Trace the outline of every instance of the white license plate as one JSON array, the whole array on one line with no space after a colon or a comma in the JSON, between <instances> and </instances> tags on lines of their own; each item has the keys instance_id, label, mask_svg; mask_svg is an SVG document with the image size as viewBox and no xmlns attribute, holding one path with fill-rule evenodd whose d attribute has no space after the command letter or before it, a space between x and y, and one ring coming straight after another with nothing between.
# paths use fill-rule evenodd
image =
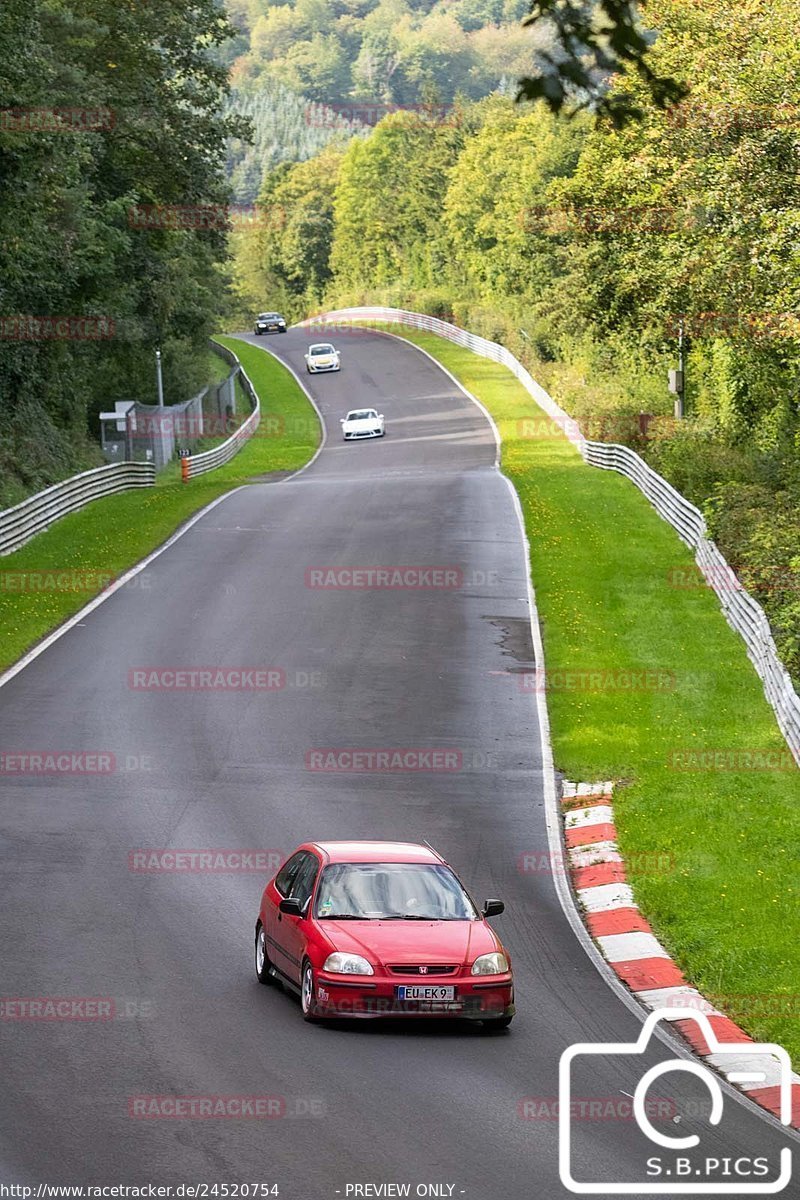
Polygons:
<instances>
[{"instance_id":1,"label":"white license plate","mask_svg":"<svg viewBox=\"0 0 800 1200\"><path fill-rule=\"evenodd\" d=\"M397 1000L452 1001L455 997L455 986L420 985L402 985L397 987Z\"/></svg>"}]
</instances>

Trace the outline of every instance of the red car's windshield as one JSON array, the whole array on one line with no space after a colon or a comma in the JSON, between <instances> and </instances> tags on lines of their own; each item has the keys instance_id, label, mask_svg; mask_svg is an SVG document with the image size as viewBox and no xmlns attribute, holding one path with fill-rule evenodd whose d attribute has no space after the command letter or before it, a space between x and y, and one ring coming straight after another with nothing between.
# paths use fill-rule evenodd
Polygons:
<instances>
[{"instance_id":1,"label":"red car's windshield","mask_svg":"<svg viewBox=\"0 0 800 1200\"><path fill-rule=\"evenodd\" d=\"M479 915L455 875L446 866L414 863L340 863L329 865L324 869L317 892L315 915L320 919L477 920Z\"/></svg>"}]
</instances>

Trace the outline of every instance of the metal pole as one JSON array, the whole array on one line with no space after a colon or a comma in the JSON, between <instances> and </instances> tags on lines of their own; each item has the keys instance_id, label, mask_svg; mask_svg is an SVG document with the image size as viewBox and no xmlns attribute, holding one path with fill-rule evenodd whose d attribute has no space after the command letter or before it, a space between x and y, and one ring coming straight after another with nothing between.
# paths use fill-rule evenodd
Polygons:
<instances>
[{"instance_id":1,"label":"metal pole","mask_svg":"<svg viewBox=\"0 0 800 1200\"><path fill-rule=\"evenodd\" d=\"M686 386L685 365L684 342L684 321L682 316L679 322L678 348L679 354L680 390L678 394L677 403L677 415L678 419L683 419L685 414L685 390Z\"/></svg>"},{"instance_id":2,"label":"metal pole","mask_svg":"<svg viewBox=\"0 0 800 1200\"><path fill-rule=\"evenodd\" d=\"M161 355L161 349L156 349L156 366L157 380L158 402L158 407L164 407L163 384L162 378Z\"/></svg>"}]
</instances>

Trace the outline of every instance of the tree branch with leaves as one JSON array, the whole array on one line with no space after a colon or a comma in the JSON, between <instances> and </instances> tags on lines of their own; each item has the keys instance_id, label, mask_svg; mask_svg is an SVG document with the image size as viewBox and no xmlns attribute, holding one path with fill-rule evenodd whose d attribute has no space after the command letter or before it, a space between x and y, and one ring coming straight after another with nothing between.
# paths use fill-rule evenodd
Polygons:
<instances>
[{"instance_id":1,"label":"tree branch with leaves","mask_svg":"<svg viewBox=\"0 0 800 1200\"><path fill-rule=\"evenodd\" d=\"M530 14L523 23L529 26L546 24L555 34L554 49L540 51L539 56L544 68L539 74L520 79L518 99L544 100L555 114L589 108L607 117L617 129L644 115L635 100L623 90L609 91L607 82L611 76L634 72L644 84L654 104L663 109L679 102L688 92L676 79L657 74L646 60L653 38L642 26L636 0L532 0Z\"/></svg>"}]
</instances>

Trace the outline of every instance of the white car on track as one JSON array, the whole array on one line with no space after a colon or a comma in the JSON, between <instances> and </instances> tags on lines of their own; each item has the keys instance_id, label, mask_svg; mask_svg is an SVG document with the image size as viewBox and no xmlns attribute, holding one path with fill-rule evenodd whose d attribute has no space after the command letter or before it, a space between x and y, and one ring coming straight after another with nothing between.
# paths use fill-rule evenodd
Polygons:
<instances>
[{"instance_id":1,"label":"white car on track","mask_svg":"<svg viewBox=\"0 0 800 1200\"><path fill-rule=\"evenodd\" d=\"M341 421L343 436L345 440L353 440L363 438L382 437L385 433L385 425L384 416L372 408L351 410Z\"/></svg>"},{"instance_id":2,"label":"white car on track","mask_svg":"<svg viewBox=\"0 0 800 1200\"><path fill-rule=\"evenodd\" d=\"M313 373L329 371L339 371L341 367L339 353L331 343L318 343L310 345L305 357L306 366L309 373Z\"/></svg>"}]
</instances>

